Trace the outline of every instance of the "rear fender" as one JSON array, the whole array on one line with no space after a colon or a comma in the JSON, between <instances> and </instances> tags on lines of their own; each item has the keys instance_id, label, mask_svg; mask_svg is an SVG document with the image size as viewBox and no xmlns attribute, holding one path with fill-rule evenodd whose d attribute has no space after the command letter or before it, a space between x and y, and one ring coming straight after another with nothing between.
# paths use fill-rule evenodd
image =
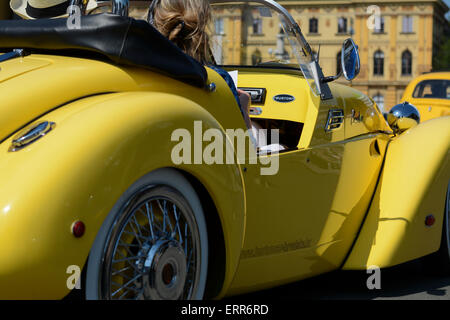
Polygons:
<instances>
[{"instance_id":1,"label":"rear fender","mask_svg":"<svg viewBox=\"0 0 450 320\"><path fill-rule=\"evenodd\" d=\"M74 102L46 115L41 119L57 123L54 130L40 140L18 152L7 152L12 138L4 141L0 146L0 256L0 299L51 299L64 297L69 291L66 285L68 277L67 268L72 265L83 266L88 256L92 244L103 221L121 195L139 178L156 169L174 166L171 157L172 147L179 142L171 142L171 134L175 129L185 128L192 133L194 120L203 121L203 129L217 128L223 131L218 122L204 108L189 100L172 94L135 92L97 96ZM223 290L229 285L236 269L244 236L245 214L244 191L240 167L236 165L182 165L176 169L184 170L200 181L209 193L217 209L222 225L226 248L226 272ZM71 224L79 219L86 224L86 234L78 239L71 234Z\"/></svg>"}]
</instances>

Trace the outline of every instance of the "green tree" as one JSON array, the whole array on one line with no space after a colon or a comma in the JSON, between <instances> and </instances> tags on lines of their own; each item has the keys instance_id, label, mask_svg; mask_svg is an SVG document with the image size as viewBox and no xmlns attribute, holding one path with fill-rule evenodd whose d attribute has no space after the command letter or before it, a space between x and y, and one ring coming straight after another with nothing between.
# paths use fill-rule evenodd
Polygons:
<instances>
[{"instance_id":1,"label":"green tree","mask_svg":"<svg viewBox=\"0 0 450 320\"><path fill-rule=\"evenodd\" d=\"M439 49L434 59L433 64L433 69L437 71L440 70L450 70L450 36L446 35L446 39L443 43L443 44Z\"/></svg>"}]
</instances>

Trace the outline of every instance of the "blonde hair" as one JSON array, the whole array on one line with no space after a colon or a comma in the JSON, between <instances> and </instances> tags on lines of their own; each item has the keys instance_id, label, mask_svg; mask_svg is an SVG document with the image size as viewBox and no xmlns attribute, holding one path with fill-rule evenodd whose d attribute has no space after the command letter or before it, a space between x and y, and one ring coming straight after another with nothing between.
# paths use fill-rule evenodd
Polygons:
<instances>
[{"instance_id":1,"label":"blonde hair","mask_svg":"<svg viewBox=\"0 0 450 320\"><path fill-rule=\"evenodd\" d=\"M165 36L174 43L187 54L203 63L208 63L209 51L209 41L207 33L207 29L211 16L211 8L208 0L160 0L155 9L154 16L154 23L156 28Z\"/></svg>"}]
</instances>

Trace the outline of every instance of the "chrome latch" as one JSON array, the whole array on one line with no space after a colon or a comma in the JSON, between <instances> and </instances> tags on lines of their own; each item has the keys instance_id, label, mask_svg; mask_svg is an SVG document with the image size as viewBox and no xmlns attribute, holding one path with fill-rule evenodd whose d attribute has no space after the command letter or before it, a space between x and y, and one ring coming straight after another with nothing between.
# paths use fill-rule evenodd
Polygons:
<instances>
[{"instance_id":1,"label":"chrome latch","mask_svg":"<svg viewBox=\"0 0 450 320\"><path fill-rule=\"evenodd\" d=\"M43 121L26 128L14 137L11 145L8 151L11 152L15 152L21 150L27 146L35 142L43 137L53 130L55 126L55 122Z\"/></svg>"}]
</instances>

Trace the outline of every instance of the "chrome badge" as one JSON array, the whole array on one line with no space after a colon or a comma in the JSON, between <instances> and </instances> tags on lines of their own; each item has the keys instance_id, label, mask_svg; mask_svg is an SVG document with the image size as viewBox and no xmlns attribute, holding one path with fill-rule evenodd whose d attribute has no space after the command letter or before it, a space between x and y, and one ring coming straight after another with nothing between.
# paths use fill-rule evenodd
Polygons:
<instances>
[{"instance_id":1,"label":"chrome badge","mask_svg":"<svg viewBox=\"0 0 450 320\"><path fill-rule=\"evenodd\" d=\"M279 94L281 95L277 95L273 98L274 100L275 101L281 103L289 103L295 101L295 97L291 95L285 94Z\"/></svg>"}]
</instances>

